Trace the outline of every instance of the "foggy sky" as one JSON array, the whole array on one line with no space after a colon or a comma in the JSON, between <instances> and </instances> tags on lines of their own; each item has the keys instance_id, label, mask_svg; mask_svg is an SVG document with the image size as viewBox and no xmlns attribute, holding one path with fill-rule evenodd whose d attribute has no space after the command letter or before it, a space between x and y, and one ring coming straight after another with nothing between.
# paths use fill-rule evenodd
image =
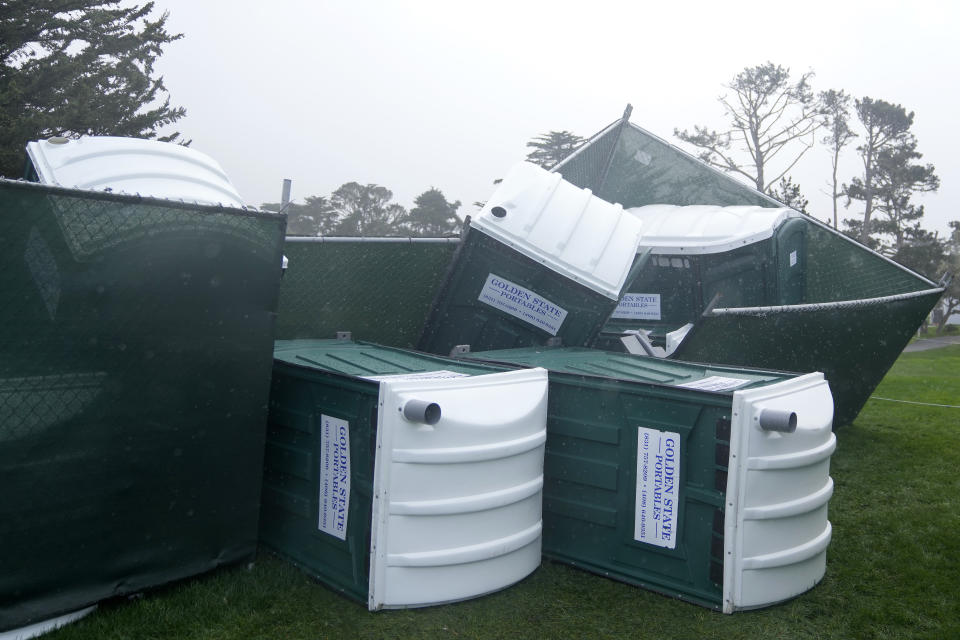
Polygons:
<instances>
[{"instance_id":1,"label":"foggy sky","mask_svg":"<svg viewBox=\"0 0 960 640\"><path fill-rule=\"evenodd\" d=\"M717 98L738 70L770 60L797 73L815 70L814 90L833 88L898 103L917 113L913 129L926 162L934 163L942 183L939 193L917 197L926 208L924 227L946 233L948 220L960 218L955 119L957 93L959 5L949 2L808 2L804 3L738 2L577 2L333 1L252 3L221 0L157 0L155 14L169 10L168 29L185 37L167 47L158 64L174 104L186 107L188 115L175 126L196 148L219 160L248 205L279 201L282 178L293 179L293 200L329 193L345 182L377 183L393 190L395 201L410 208L416 195L433 186L463 204L461 215L475 212L472 202L489 198L493 181L526 156L526 141L545 131L567 129L587 138L620 116L628 102L635 106L631 121L676 145L672 129L725 125ZM830 167L827 149L817 147L810 150L792 174L811 203L809 211L823 220L833 213L827 193ZM842 181L858 175L858 158L850 148L841 171ZM854 217L861 212L856 202L840 216Z\"/></svg>"}]
</instances>

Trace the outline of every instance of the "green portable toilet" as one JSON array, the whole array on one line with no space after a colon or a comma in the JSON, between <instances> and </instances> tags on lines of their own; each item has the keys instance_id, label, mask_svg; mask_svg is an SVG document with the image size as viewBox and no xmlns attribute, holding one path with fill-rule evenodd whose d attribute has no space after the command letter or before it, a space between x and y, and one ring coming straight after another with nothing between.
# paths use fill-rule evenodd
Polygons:
<instances>
[{"instance_id":1,"label":"green portable toilet","mask_svg":"<svg viewBox=\"0 0 960 640\"><path fill-rule=\"evenodd\" d=\"M620 335L642 330L651 344L664 347L668 356L706 308L719 305L743 307L799 304L804 299L806 264L806 231L808 224L801 214L788 208L651 205L628 210L642 222L644 234L639 247L644 254L638 273L607 322L597 346L620 350Z\"/></svg>"},{"instance_id":2,"label":"green portable toilet","mask_svg":"<svg viewBox=\"0 0 960 640\"><path fill-rule=\"evenodd\" d=\"M346 340L277 341L270 404L260 531L261 542L342 594L366 603L370 610L425 606L479 596L515 583L539 567L547 381L544 369L525 370L439 357Z\"/></svg>"},{"instance_id":3,"label":"green portable toilet","mask_svg":"<svg viewBox=\"0 0 960 640\"><path fill-rule=\"evenodd\" d=\"M822 371L830 383L835 405L835 426L852 421L942 293L942 287L850 239L810 217L785 208L648 205L629 210L643 222L642 261L639 272L607 324L597 346L616 349L622 340L628 349L684 360L796 371Z\"/></svg>"},{"instance_id":4,"label":"green portable toilet","mask_svg":"<svg viewBox=\"0 0 960 640\"><path fill-rule=\"evenodd\" d=\"M544 555L577 567L727 612L771 605L809 590L823 577L831 527L826 514L833 487L828 466L836 441L830 426L833 410L829 387L820 373L801 375L687 363L579 348L529 348L471 353L469 358L501 364L547 368L550 380L544 496Z\"/></svg>"},{"instance_id":5,"label":"green portable toilet","mask_svg":"<svg viewBox=\"0 0 960 640\"><path fill-rule=\"evenodd\" d=\"M523 163L511 170L476 219L472 220L427 319L417 349L447 356L455 346L469 344L473 350L540 345L559 340L563 345L588 345L595 339L629 279L640 236L640 222L617 205L606 202L531 163Z\"/></svg>"},{"instance_id":6,"label":"green portable toilet","mask_svg":"<svg viewBox=\"0 0 960 640\"><path fill-rule=\"evenodd\" d=\"M567 181L607 201L616 202L644 218L642 250L651 250L645 271L629 290L631 300L606 326L606 334L595 344L604 348L620 347L618 333L625 330L651 333L627 340L637 349L682 360L795 371L822 371L830 383L835 405L834 426L851 422L942 295L943 287L856 242L814 218L797 213L773 214L764 239L739 236L728 212L744 207L783 211L781 203L628 121L633 109L628 105L623 117L608 125L552 169ZM734 239L749 240L744 246L705 251L697 248ZM685 211L715 210L720 219L714 224ZM667 212L679 218L658 230L654 228Z\"/></svg>"}]
</instances>

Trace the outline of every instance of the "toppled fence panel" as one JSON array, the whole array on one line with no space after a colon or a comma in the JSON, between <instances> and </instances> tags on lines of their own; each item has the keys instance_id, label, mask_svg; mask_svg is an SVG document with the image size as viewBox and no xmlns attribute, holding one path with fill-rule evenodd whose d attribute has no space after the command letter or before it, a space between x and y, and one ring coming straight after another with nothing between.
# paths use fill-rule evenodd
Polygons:
<instances>
[{"instance_id":1,"label":"toppled fence panel","mask_svg":"<svg viewBox=\"0 0 960 640\"><path fill-rule=\"evenodd\" d=\"M105 598L133 593L247 557L255 551L261 478L253 471L261 466L284 227L283 216L0 180L0 488L0 630L15 628L68 612Z\"/></svg>"}]
</instances>

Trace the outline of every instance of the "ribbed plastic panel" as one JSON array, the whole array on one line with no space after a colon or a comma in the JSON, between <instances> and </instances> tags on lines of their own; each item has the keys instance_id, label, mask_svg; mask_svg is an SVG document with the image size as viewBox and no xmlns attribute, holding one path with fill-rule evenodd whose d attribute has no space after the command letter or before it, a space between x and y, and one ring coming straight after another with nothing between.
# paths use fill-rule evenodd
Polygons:
<instances>
[{"instance_id":1,"label":"ribbed plastic panel","mask_svg":"<svg viewBox=\"0 0 960 640\"><path fill-rule=\"evenodd\" d=\"M643 222L643 237L640 244L641 248L650 248L653 254L702 254L729 251L745 245L762 241L772 237L777 227L788 218L803 215L788 208L756 207L742 207L650 205L627 210Z\"/></svg>"},{"instance_id":2,"label":"ribbed plastic panel","mask_svg":"<svg viewBox=\"0 0 960 640\"><path fill-rule=\"evenodd\" d=\"M834 485L829 473L830 458L836 447L836 438L831 429L833 413L829 390L820 374L812 374L771 387L742 391L734 395L735 427L732 432L724 546L728 560L724 573L724 612L761 607L796 596L817 584L825 574L827 549L832 531L827 512ZM785 434L763 430L760 426L762 413L777 410L796 413L796 432Z\"/></svg>"},{"instance_id":3,"label":"ribbed plastic panel","mask_svg":"<svg viewBox=\"0 0 960 640\"><path fill-rule=\"evenodd\" d=\"M533 571L540 563L542 483L547 381L544 370L510 371L501 366L443 358L365 343L302 340L277 342L267 441L261 541L335 589L366 603L371 610L432 605L476 596L510 585ZM416 416L410 406L435 407Z\"/></svg>"},{"instance_id":4,"label":"ribbed plastic panel","mask_svg":"<svg viewBox=\"0 0 960 640\"><path fill-rule=\"evenodd\" d=\"M216 161L199 151L177 144L141 139L103 136L105 137L82 137L78 139L55 138L27 143L27 152L40 181L45 184L87 190L107 191L205 204L214 204L242 208L244 204L226 174Z\"/></svg>"},{"instance_id":5,"label":"ribbed plastic panel","mask_svg":"<svg viewBox=\"0 0 960 640\"><path fill-rule=\"evenodd\" d=\"M548 172L530 163L520 163L509 172L471 226L494 238L562 275L612 299L618 299L634 260L641 233L639 220L625 212L622 207L595 197L589 190L581 189L563 180L560 174Z\"/></svg>"},{"instance_id":6,"label":"ribbed plastic panel","mask_svg":"<svg viewBox=\"0 0 960 640\"><path fill-rule=\"evenodd\" d=\"M550 348L478 352L468 357L496 363L547 367L550 378L544 498L544 555L590 571L724 611L772 604L810 588L822 577L826 508L831 482L828 475L830 428L832 410L829 389L820 374L797 375L730 367L717 367L584 349ZM794 410L800 421L796 434L763 430L755 417L765 407ZM783 583L763 594L762 580L744 572L784 566L794 557L810 565L778 574ZM803 526L792 532L757 530L745 538L735 523L760 521L789 529L792 515L799 515ZM743 464L743 441L749 441L757 461ZM735 576L746 586L735 597L728 582ZM763 465L791 470L784 474L754 472ZM764 557L767 550L784 552L774 561Z\"/></svg>"}]
</instances>

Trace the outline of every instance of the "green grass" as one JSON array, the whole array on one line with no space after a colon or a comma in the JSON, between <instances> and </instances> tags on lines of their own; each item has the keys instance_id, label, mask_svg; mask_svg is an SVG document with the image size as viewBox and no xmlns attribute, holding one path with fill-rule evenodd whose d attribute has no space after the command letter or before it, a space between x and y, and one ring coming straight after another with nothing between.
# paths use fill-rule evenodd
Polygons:
<instances>
[{"instance_id":1,"label":"green grass","mask_svg":"<svg viewBox=\"0 0 960 640\"><path fill-rule=\"evenodd\" d=\"M220 639L225 638L646 638L667 639L826 638L960 638L960 410L871 400L854 424L840 429L831 471L836 487L829 511L834 530L824 581L811 591L787 603L766 609L728 616L549 562L514 588L469 602L425 609L371 613L312 581L298 570L266 553L259 556L254 565L231 568L147 594L143 598L103 604L97 613L50 636L51 640L130 638ZM937 404L960 405L960 346L902 355L876 392L876 396Z\"/></svg>"}]
</instances>

